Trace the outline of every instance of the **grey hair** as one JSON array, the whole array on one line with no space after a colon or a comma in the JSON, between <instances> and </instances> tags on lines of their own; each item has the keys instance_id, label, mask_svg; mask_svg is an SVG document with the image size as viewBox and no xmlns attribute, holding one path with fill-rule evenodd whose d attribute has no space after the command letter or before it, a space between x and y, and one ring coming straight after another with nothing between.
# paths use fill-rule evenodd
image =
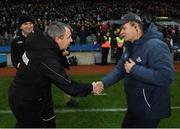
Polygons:
<instances>
[{"instance_id":1,"label":"grey hair","mask_svg":"<svg viewBox=\"0 0 180 129\"><path fill-rule=\"evenodd\" d=\"M68 27L67 25L61 22L55 21L51 23L50 24L48 28L47 33L51 38L55 39L55 37L63 37L65 33L65 28Z\"/></svg>"}]
</instances>

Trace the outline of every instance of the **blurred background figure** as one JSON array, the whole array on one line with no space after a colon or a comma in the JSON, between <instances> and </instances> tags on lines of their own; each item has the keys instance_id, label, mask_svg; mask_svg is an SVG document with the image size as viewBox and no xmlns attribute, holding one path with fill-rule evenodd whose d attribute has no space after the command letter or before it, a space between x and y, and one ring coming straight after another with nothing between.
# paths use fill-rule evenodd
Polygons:
<instances>
[{"instance_id":1,"label":"blurred background figure","mask_svg":"<svg viewBox=\"0 0 180 129\"><path fill-rule=\"evenodd\" d=\"M68 73L70 69L69 64L67 57L68 56L70 55L70 51L69 47L65 50L63 50L62 54L62 58L61 56L63 64L65 69L66 69L67 73ZM67 93L63 92L64 94L64 100L67 106L72 107L77 107L78 106L78 102L74 99L73 100L72 96L68 95Z\"/></svg>"},{"instance_id":2,"label":"blurred background figure","mask_svg":"<svg viewBox=\"0 0 180 129\"><path fill-rule=\"evenodd\" d=\"M111 37L109 32L108 32L102 37L101 46L102 60L102 65L107 65L107 60L109 52L109 50L111 47Z\"/></svg>"},{"instance_id":3,"label":"blurred background figure","mask_svg":"<svg viewBox=\"0 0 180 129\"><path fill-rule=\"evenodd\" d=\"M120 35L120 31L118 28L115 32L115 41L116 45L115 54L116 62L115 63L117 64L123 53L124 41L124 40Z\"/></svg>"},{"instance_id":4,"label":"blurred background figure","mask_svg":"<svg viewBox=\"0 0 180 129\"><path fill-rule=\"evenodd\" d=\"M28 14L24 14L19 17L18 26L19 27L17 35L13 41L12 40L11 47L11 58L13 66L17 69L20 65L20 61L22 56L26 49L26 45L25 42L28 35L29 34L32 32L33 32L34 24L33 26L33 21L29 15Z\"/></svg>"}]
</instances>

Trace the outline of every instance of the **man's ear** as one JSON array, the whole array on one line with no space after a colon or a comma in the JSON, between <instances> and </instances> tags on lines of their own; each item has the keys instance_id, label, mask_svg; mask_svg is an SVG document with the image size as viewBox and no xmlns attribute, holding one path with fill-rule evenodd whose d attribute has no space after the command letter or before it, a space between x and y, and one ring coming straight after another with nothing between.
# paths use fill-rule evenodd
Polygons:
<instances>
[{"instance_id":1,"label":"man's ear","mask_svg":"<svg viewBox=\"0 0 180 129\"><path fill-rule=\"evenodd\" d=\"M135 25L134 27L136 31L137 33L138 31L137 26Z\"/></svg>"},{"instance_id":2,"label":"man's ear","mask_svg":"<svg viewBox=\"0 0 180 129\"><path fill-rule=\"evenodd\" d=\"M55 37L54 40L57 44L58 43L60 39L59 37Z\"/></svg>"},{"instance_id":3,"label":"man's ear","mask_svg":"<svg viewBox=\"0 0 180 129\"><path fill-rule=\"evenodd\" d=\"M138 25L139 24L135 23L134 27L137 32L138 30Z\"/></svg>"}]
</instances>

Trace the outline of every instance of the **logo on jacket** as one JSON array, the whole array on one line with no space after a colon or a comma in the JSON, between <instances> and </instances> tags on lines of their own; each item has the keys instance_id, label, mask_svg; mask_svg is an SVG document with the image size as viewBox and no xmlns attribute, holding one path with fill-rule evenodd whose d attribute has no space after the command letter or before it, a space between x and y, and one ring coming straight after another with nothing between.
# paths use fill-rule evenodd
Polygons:
<instances>
[{"instance_id":1,"label":"logo on jacket","mask_svg":"<svg viewBox=\"0 0 180 129\"><path fill-rule=\"evenodd\" d=\"M138 62L141 62L142 61L141 57L140 57L136 58L137 63Z\"/></svg>"},{"instance_id":2,"label":"logo on jacket","mask_svg":"<svg viewBox=\"0 0 180 129\"><path fill-rule=\"evenodd\" d=\"M26 52L24 52L23 56L22 54L22 59L25 64L28 65L29 61L29 59L26 54Z\"/></svg>"},{"instance_id":3,"label":"logo on jacket","mask_svg":"<svg viewBox=\"0 0 180 129\"><path fill-rule=\"evenodd\" d=\"M24 42L22 41L18 41L17 44L22 44Z\"/></svg>"}]
</instances>

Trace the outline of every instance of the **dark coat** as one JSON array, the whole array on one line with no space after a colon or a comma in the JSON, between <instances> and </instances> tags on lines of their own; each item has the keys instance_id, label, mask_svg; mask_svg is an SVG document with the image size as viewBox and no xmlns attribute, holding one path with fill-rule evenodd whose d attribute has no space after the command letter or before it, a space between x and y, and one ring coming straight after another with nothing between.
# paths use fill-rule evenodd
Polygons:
<instances>
[{"instance_id":1,"label":"dark coat","mask_svg":"<svg viewBox=\"0 0 180 129\"><path fill-rule=\"evenodd\" d=\"M18 71L17 70L16 76L12 84L12 87L18 89L24 90L23 93L23 98L27 98L32 99L37 98L41 96L42 89L48 84L53 83L59 88L71 95L74 96L86 96L92 89L92 85L90 84L80 84L70 79L65 72L63 64L61 60L62 60L63 56L61 56L61 52L59 49L57 44L53 42L53 40L49 37L41 32L37 32L37 33L31 35L27 40L27 50L23 56L23 58L22 65Z\"/></svg>"},{"instance_id":2,"label":"dark coat","mask_svg":"<svg viewBox=\"0 0 180 129\"><path fill-rule=\"evenodd\" d=\"M126 49L118 63L114 69L106 76L102 80L106 88L124 78L125 91L127 98L127 103L129 112L134 116L137 117L149 119L157 119L169 116L170 114L170 85L174 79L174 75L173 60L167 45L162 41L162 34L158 31L156 26L152 22L142 38L138 40L133 43L125 43ZM131 70L129 74L125 72L124 63L129 57L136 63Z\"/></svg>"},{"instance_id":3,"label":"dark coat","mask_svg":"<svg viewBox=\"0 0 180 129\"><path fill-rule=\"evenodd\" d=\"M18 34L20 35L16 37L11 43L11 57L12 63L15 68L17 68L17 64L20 63L21 57L25 51L26 50L26 46L25 41L26 41L26 37L21 34Z\"/></svg>"}]
</instances>

